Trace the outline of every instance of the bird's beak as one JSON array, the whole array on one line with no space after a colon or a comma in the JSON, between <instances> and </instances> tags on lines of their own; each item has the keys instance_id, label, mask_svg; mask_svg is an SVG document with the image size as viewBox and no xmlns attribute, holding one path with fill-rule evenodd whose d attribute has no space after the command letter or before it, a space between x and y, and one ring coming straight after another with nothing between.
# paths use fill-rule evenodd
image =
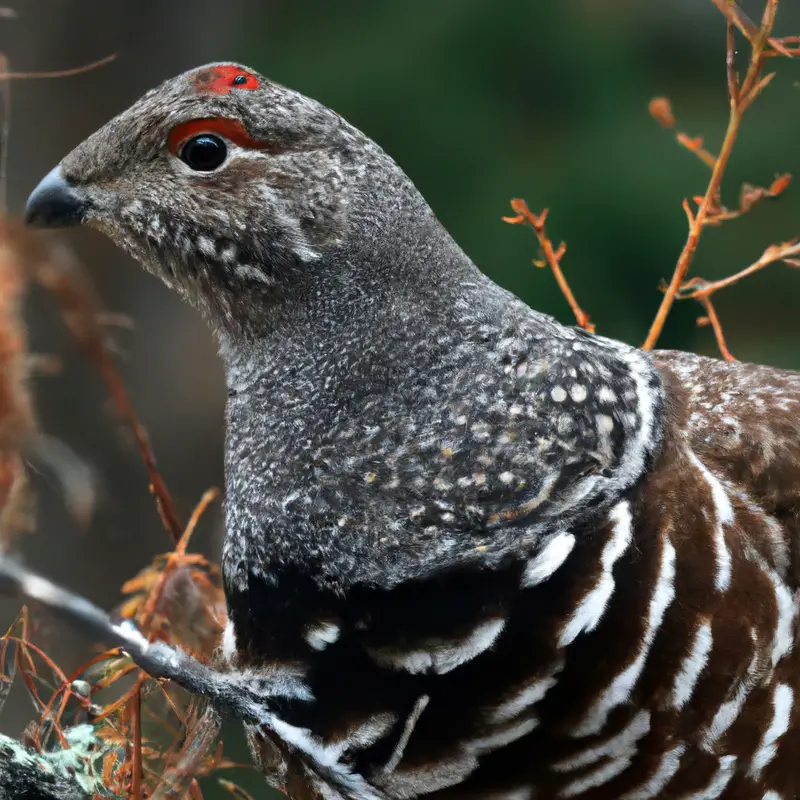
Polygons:
<instances>
[{"instance_id":1,"label":"bird's beak","mask_svg":"<svg viewBox=\"0 0 800 800\"><path fill-rule=\"evenodd\" d=\"M57 166L46 175L29 196L25 210L25 223L34 227L67 227L79 225L83 220L89 205L88 199L82 189L76 186L63 177L60 166Z\"/></svg>"}]
</instances>

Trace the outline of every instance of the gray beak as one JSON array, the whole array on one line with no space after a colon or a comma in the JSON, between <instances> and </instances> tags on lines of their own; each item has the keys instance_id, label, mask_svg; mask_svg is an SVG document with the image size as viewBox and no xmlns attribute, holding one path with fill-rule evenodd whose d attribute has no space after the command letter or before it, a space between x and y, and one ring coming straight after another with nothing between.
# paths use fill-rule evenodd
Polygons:
<instances>
[{"instance_id":1,"label":"gray beak","mask_svg":"<svg viewBox=\"0 0 800 800\"><path fill-rule=\"evenodd\" d=\"M57 166L47 174L29 196L25 210L25 223L34 227L67 227L80 225L88 208L88 202L83 192L68 181L62 176L60 166Z\"/></svg>"}]
</instances>

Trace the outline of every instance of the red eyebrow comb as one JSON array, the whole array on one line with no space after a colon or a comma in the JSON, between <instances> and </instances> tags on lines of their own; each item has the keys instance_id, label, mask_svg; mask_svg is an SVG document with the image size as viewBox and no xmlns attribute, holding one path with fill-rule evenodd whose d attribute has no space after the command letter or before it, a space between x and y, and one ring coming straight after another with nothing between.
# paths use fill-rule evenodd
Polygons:
<instances>
[{"instance_id":1,"label":"red eyebrow comb","mask_svg":"<svg viewBox=\"0 0 800 800\"><path fill-rule=\"evenodd\" d=\"M249 90L257 89L260 85L257 77L250 72L234 65L226 65L211 68L199 74L196 79L197 89L225 95L236 89Z\"/></svg>"}]
</instances>

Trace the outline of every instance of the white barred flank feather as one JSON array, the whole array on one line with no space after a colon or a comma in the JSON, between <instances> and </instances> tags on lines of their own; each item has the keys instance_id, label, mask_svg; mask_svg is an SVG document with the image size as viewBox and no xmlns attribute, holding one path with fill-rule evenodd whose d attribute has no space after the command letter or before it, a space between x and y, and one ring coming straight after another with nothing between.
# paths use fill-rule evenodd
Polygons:
<instances>
[{"instance_id":1,"label":"white barred flank feather","mask_svg":"<svg viewBox=\"0 0 800 800\"><path fill-rule=\"evenodd\" d=\"M789 728L790 718L794 702L794 690L788 684L780 683L775 686L772 700L773 708L773 715L769 726L765 732L758 749L753 757L749 773L750 777L758 779L765 766L770 763L775 756L777 747L777 740L786 733Z\"/></svg>"},{"instance_id":2,"label":"white barred flank feather","mask_svg":"<svg viewBox=\"0 0 800 800\"><path fill-rule=\"evenodd\" d=\"M713 644L713 635L710 620L702 619L696 628L691 647L675 677L673 690L671 694L670 703L677 710L682 709L691 698L701 674L707 665Z\"/></svg>"},{"instance_id":3,"label":"white barred flank feather","mask_svg":"<svg viewBox=\"0 0 800 800\"><path fill-rule=\"evenodd\" d=\"M751 631L754 648L750 663L744 676L736 681L728 699L720 705L711 722L701 740L701 746L706 752L713 753L717 743L739 716L746 700L754 686L756 670L758 666L760 657L759 651L755 647L756 639L755 632Z\"/></svg>"},{"instance_id":4,"label":"white barred flank feather","mask_svg":"<svg viewBox=\"0 0 800 800\"><path fill-rule=\"evenodd\" d=\"M616 505L609 514L612 526L610 535L601 555L601 573L596 585L579 603L577 607L564 626L559 639L559 647L565 647L573 642L581 633L594 630L601 619L615 586L612 570L616 562L632 542L632 516L629 502L625 501Z\"/></svg>"},{"instance_id":5,"label":"white barred flank feather","mask_svg":"<svg viewBox=\"0 0 800 800\"><path fill-rule=\"evenodd\" d=\"M235 652L236 648L235 633L232 620L228 620L224 629L221 641L221 653L223 660L227 663L231 662Z\"/></svg>"},{"instance_id":6,"label":"white barred flank feather","mask_svg":"<svg viewBox=\"0 0 800 800\"><path fill-rule=\"evenodd\" d=\"M532 732L537 726L539 721L535 716L530 715L500 725L479 738L468 740L465 744L465 748L469 752L481 755L494 751L514 742Z\"/></svg>"},{"instance_id":7,"label":"white barred flank feather","mask_svg":"<svg viewBox=\"0 0 800 800\"><path fill-rule=\"evenodd\" d=\"M635 755L637 742L650 731L651 715L649 711L643 710L638 712L627 726L617 734L604 742L579 750L577 754L553 764L552 769L558 772L567 772L587 766L607 757L618 759Z\"/></svg>"},{"instance_id":8,"label":"white barred flank feather","mask_svg":"<svg viewBox=\"0 0 800 800\"><path fill-rule=\"evenodd\" d=\"M593 788L602 786L617 777L631 765L632 756L626 756L610 760L582 777L569 782L559 793L559 797L570 798L575 797Z\"/></svg>"},{"instance_id":9,"label":"white barred flank feather","mask_svg":"<svg viewBox=\"0 0 800 800\"><path fill-rule=\"evenodd\" d=\"M701 790L693 792L682 799L684 800L717 800L729 784L735 773L737 758L736 756L722 756L719 760L719 764L718 768L707 785Z\"/></svg>"},{"instance_id":10,"label":"white barred flank feather","mask_svg":"<svg viewBox=\"0 0 800 800\"><path fill-rule=\"evenodd\" d=\"M611 683L590 709L583 721L570 733L577 738L599 733L605 724L611 710L627 701L640 676L654 639L660 627L666 610L675 597L675 549L669 539L665 538L662 547L659 572L651 599L646 628L639 652L635 660L613 679Z\"/></svg>"},{"instance_id":11,"label":"white barred flank feather","mask_svg":"<svg viewBox=\"0 0 800 800\"><path fill-rule=\"evenodd\" d=\"M487 720L493 723L504 722L514 718L540 701L557 683L557 679L554 674L550 674L525 686L509 697L487 713Z\"/></svg>"},{"instance_id":12,"label":"white barred flank feather","mask_svg":"<svg viewBox=\"0 0 800 800\"><path fill-rule=\"evenodd\" d=\"M732 558L726 542L725 529L734 521L734 511L727 492L720 482L690 449L689 452L690 458L704 480L710 488L715 517L714 537L716 549L717 567L715 578L715 587L721 592L727 590L730 584L732 569Z\"/></svg>"},{"instance_id":13,"label":"white barred flank feather","mask_svg":"<svg viewBox=\"0 0 800 800\"><path fill-rule=\"evenodd\" d=\"M653 775L641 786L622 795L620 800L651 800L658 797L679 769L681 760L687 747L683 744L679 744L663 754L659 766Z\"/></svg>"}]
</instances>

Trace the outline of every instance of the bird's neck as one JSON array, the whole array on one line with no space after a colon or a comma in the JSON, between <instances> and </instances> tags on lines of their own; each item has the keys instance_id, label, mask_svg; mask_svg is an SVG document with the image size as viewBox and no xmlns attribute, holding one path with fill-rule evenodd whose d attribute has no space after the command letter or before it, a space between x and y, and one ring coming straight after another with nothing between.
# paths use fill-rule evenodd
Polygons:
<instances>
[{"instance_id":1,"label":"bird's neck","mask_svg":"<svg viewBox=\"0 0 800 800\"><path fill-rule=\"evenodd\" d=\"M271 279L266 285L256 282L231 298L232 308L211 309L212 326L218 327L224 350L249 349L259 340L269 348L282 339L311 334L329 339L353 324L361 324L365 331L395 313L401 323L410 315L433 318L450 315L464 283L486 280L440 222L411 181L381 151L373 155L376 160L348 193L342 228L315 232L311 252L292 252L256 267ZM269 249L262 257L271 258Z\"/></svg>"},{"instance_id":2,"label":"bird's neck","mask_svg":"<svg viewBox=\"0 0 800 800\"><path fill-rule=\"evenodd\" d=\"M225 363L229 389L235 393L262 384L272 384L276 375L281 373L299 389L359 374L367 384L373 372L380 376L408 356L419 370L438 359L439 350L452 344L447 340L473 321L500 313L509 302L519 302L480 272L411 187L411 195L396 206L370 211L370 197L362 198L351 219L352 232L342 244L329 250L320 261L308 265L308 275L301 275L262 305L249 304L250 318L240 331L218 330L220 349Z\"/></svg>"}]
</instances>

